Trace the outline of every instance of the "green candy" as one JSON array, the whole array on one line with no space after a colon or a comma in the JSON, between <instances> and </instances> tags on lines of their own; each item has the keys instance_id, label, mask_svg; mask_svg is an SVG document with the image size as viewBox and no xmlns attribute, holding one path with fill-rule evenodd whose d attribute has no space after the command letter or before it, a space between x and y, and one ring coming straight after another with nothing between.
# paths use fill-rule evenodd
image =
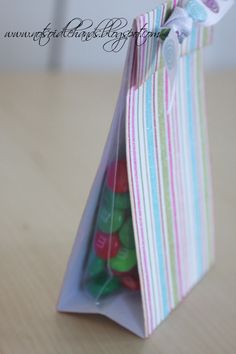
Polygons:
<instances>
[{"instance_id":1,"label":"green candy","mask_svg":"<svg viewBox=\"0 0 236 354\"><path fill-rule=\"evenodd\" d=\"M92 296L96 298L103 297L104 297L111 294L119 289L121 285L119 279L116 277L109 277L106 273L102 273L101 275L95 278L93 278L88 282L87 287L88 290Z\"/></svg>"},{"instance_id":2,"label":"green candy","mask_svg":"<svg viewBox=\"0 0 236 354\"><path fill-rule=\"evenodd\" d=\"M125 210L117 209L112 209L112 207L107 203L102 203L100 206L98 214L97 222L98 228L102 231L106 233L113 233L117 231L121 227L124 222L125 218Z\"/></svg>"},{"instance_id":3,"label":"green candy","mask_svg":"<svg viewBox=\"0 0 236 354\"><path fill-rule=\"evenodd\" d=\"M121 242L123 246L129 249L134 249L135 247L135 242L134 238L133 227L132 218L130 217L124 224L121 228L119 232L119 237Z\"/></svg>"},{"instance_id":4,"label":"green candy","mask_svg":"<svg viewBox=\"0 0 236 354\"><path fill-rule=\"evenodd\" d=\"M133 249L121 248L116 257L110 259L110 267L114 270L120 272L126 272L132 269L137 263L136 254L135 249Z\"/></svg>"},{"instance_id":5,"label":"green candy","mask_svg":"<svg viewBox=\"0 0 236 354\"><path fill-rule=\"evenodd\" d=\"M106 203L112 207L114 204L114 208L121 209L126 209L130 208L130 201L129 192L125 193L115 193L107 187L106 187L104 191L104 193L103 197Z\"/></svg>"},{"instance_id":6,"label":"green candy","mask_svg":"<svg viewBox=\"0 0 236 354\"><path fill-rule=\"evenodd\" d=\"M100 258L99 258L94 255L91 261L90 262L88 272L90 277L95 277L105 271L105 266L106 264L104 260Z\"/></svg>"}]
</instances>

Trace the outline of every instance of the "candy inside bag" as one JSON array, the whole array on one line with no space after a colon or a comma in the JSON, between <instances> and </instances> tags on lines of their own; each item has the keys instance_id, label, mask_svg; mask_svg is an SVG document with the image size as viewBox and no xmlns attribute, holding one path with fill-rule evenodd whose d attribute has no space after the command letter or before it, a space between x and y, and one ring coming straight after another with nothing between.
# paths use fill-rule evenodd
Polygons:
<instances>
[{"instance_id":1,"label":"candy inside bag","mask_svg":"<svg viewBox=\"0 0 236 354\"><path fill-rule=\"evenodd\" d=\"M131 210L126 161L123 157L108 164L98 204L94 230L93 229L92 239L85 268L83 284L86 291L94 300L96 304L100 304L101 299L122 291L136 292L140 290L133 228Z\"/></svg>"}]
</instances>

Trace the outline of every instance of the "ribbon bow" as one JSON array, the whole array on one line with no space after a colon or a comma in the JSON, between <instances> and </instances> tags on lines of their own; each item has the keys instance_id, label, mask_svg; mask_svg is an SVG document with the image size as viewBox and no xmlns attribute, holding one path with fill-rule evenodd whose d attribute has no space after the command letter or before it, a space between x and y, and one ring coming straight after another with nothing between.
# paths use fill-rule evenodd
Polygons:
<instances>
[{"instance_id":1,"label":"ribbon bow","mask_svg":"<svg viewBox=\"0 0 236 354\"><path fill-rule=\"evenodd\" d=\"M177 75L180 52L180 45L186 37L190 35L194 24L199 24L205 26L211 26L217 23L225 14L233 4L234 0L183 0L179 5L175 7L172 13L161 29L161 38L163 33L165 37L162 50L164 60L170 80L171 96L169 108L169 113L172 107L175 89L176 75Z\"/></svg>"}]
</instances>

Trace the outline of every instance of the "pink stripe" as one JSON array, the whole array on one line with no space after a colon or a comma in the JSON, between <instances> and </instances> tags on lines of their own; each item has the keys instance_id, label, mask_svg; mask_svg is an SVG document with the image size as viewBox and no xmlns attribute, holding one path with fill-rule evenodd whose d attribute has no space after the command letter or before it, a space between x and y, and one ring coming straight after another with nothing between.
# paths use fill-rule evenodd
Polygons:
<instances>
[{"instance_id":1,"label":"pink stripe","mask_svg":"<svg viewBox=\"0 0 236 354\"><path fill-rule=\"evenodd\" d=\"M150 309L150 320L149 318L150 324L150 332L153 330L154 326L153 321L154 323L153 317L153 313L151 295L151 290L152 286L150 285L150 281L148 275L149 274L147 271L148 265L147 267L147 262L146 251L145 254L145 258L144 256L145 261L146 275L147 279L147 283L148 301ZM144 68L145 62L146 56L145 58L145 53L147 42L145 44L141 46L140 50L141 62L141 71L140 76L142 81L143 80L144 74ZM143 228L142 226L143 220L141 220L141 211L140 194L138 203L139 213L140 226L142 227L142 248L146 250L147 246L147 242L145 241ZM140 24L142 28L142 20L143 22L143 26L145 22L145 15L144 15L140 17ZM133 131L134 133L135 121L135 115L133 114L132 122L133 124ZM136 181L138 180L137 163L136 165L135 173L136 175ZM142 182L141 183L141 180L138 184L137 182L137 187L138 189ZM136 125L136 130L138 129L138 125ZM137 106L138 108L138 102L136 102ZM133 155L137 156L136 153Z\"/></svg>"},{"instance_id":2,"label":"pink stripe","mask_svg":"<svg viewBox=\"0 0 236 354\"><path fill-rule=\"evenodd\" d=\"M141 72L140 76L142 81L143 81L145 74L145 64L147 56L147 46L148 42L147 40L145 44L141 46L140 50L141 68ZM149 285L148 283L148 299L150 307L150 330L151 332L154 328L155 324L153 312L154 311L151 299L152 298L151 293L151 281L150 283L148 278ZM146 17L144 17L148 15L144 15L140 17L140 26L142 29L142 27L145 23ZM144 233L142 229L143 241L143 248L145 244L147 249L147 242L145 242ZM141 216L141 207L139 204L139 213ZM133 124L135 124L134 120L134 116L132 118ZM141 188L141 183L139 183L139 188ZM138 102L136 102L136 103L138 107ZM148 249L146 253L149 253ZM145 256L145 262L147 258ZM136 122L137 126L138 128L138 124ZM137 174L137 169L136 172ZM142 220L141 223L143 222Z\"/></svg>"},{"instance_id":3,"label":"pink stripe","mask_svg":"<svg viewBox=\"0 0 236 354\"><path fill-rule=\"evenodd\" d=\"M143 82L145 70L146 53L147 49L147 42L148 44L147 40L145 44L141 46L140 50L141 62L141 79ZM154 320L152 303L151 298L151 283L148 277L148 300L150 308L150 331L152 331L154 327ZM147 238L144 238L144 233L142 227L142 239L143 247L142 245L143 249L145 244L147 249L147 241L146 243ZM144 15L140 17L140 22L141 28L145 23L145 15ZM142 226L143 219L142 221L141 218L141 204L138 204L139 210L139 220L141 220L140 226L141 225ZM147 262L147 257L145 257L146 271L146 277L149 272L147 272L147 267L148 269ZM134 114L132 119L133 125L133 130L134 128L134 123L135 125L134 116L135 118ZM137 178L138 174L136 168L136 180L138 180ZM141 183L139 183L139 188L141 188ZM137 129L136 130L138 129L138 125L136 121L137 126L136 124ZM138 108L138 102L136 102L137 106ZM147 253L149 253L148 250Z\"/></svg>"},{"instance_id":4,"label":"pink stripe","mask_svg":"<svg viewBox=\"0 0 236 354\"><path fill-rule=\"evenodd\" d=\"M179 238L176 217L176 202L173 177L173 164L172 159L173 153L171 144L170 123L170 116L168 113L169 104L168 97L168 75L166 70L165 72L165 85L166 107L167 129L168 142L169 158L170 183L171 193L172 208L173 212L175 241L176 245L177 264L178 270L178 275L177 279L179 280L179 285L181 297L182 297L182 281L181 266L180 255Z\"/></svg>"}]
</instances>

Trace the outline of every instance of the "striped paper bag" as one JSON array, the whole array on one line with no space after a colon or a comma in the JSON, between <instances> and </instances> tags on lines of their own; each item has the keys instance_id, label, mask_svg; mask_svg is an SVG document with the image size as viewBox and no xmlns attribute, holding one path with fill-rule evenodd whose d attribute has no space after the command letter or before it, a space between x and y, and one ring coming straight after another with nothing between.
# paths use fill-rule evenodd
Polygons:
<instances>
[{"instance_id":1,"label":"striped paper bag","mask_svg":"<svg viewBox=\"0 0 236 354\"><path fill-rule=\"evenodd\" d=\"M76 239L67 269L58 304L58 310L62 312L97 313L105 315L141 337L148 337L159 324L177 305L208 270L214 258L211 195L204 97L202 55L202 47L209 43L211 38L211 29L195 26L190 35L182 44L174 91L171 85L162 54L162 40L152 37L139 46L133 36L130 40L120 93L109 134L98 170L81 220ZM173 9L174 3L165 4L137 18L133 24L133 31L140 31L146 22L150 32L157 32L165 21L169 10ZM110 226L106 224L109 218Z\"/></svg>"}]
</instances>

